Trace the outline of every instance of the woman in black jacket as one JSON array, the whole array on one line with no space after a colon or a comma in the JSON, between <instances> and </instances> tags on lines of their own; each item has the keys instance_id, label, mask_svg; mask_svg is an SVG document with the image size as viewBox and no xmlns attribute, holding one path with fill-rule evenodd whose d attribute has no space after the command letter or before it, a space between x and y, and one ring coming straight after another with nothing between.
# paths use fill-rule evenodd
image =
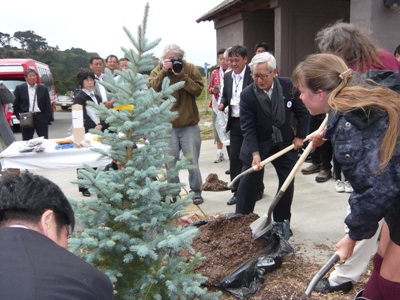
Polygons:
<instances>
[{"instance_id":1,"label":"woman in black jacket","mask_svg":"<svg viewBox=\"0 0 400 300\"><path fill-rule=\"evenodd\" d=\"M78 82L81 87L81 90L74 100L74 104L78 104L82 105L83 109L84 121L85 132L87 133L91 128L102 130L102 126L98 117L97 116L94 108L87 106L87 101L91 101L97 104L101 104L101 97L94 93L95 79L95 75L91 70L87 69L81 69L77 75Z\"/></svg>"},{"instance_id":2,"label":"woman in black jacket","mask_svg":"<svg viewBox=\"0 0 400 300\"><path fill-rule=\"evenodd\" d=\"M102 102L100 97L94 93L95 79L95 75L91 70L87 69L81 69L77 75L77 79L80 86L81 90L74 100L74 104L78 104L82 105L83 110L83 114L85 133L89 132L89 129L103 130L103 125L100 124L100 121L96 114L96 112L94 108L87 105L87 102L90 101L98 105ZM81 194L86 197L90 197L91 195L87 187L79 186L79 191L83 193Z\"/></svg>"}]
</instances>

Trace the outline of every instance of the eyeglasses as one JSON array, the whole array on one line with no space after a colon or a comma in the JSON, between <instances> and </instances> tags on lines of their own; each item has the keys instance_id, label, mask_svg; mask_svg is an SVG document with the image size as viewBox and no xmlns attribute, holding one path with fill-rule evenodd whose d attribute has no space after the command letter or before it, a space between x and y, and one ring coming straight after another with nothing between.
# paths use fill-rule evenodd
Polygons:
<instances>
[{"instance_id":1,"label":"eyeglasses","mask_svg":"<svg viewBox=\"0 0 400 300\"><path fill-rule=\"evenodd\" d=\"M263 80L264 80L268 78L268 76L273 72L271 72L267 74L253 74L251 75L253 79L253 80L257 81L260 77L262 81Z\"/></svg>"}]
</instances>

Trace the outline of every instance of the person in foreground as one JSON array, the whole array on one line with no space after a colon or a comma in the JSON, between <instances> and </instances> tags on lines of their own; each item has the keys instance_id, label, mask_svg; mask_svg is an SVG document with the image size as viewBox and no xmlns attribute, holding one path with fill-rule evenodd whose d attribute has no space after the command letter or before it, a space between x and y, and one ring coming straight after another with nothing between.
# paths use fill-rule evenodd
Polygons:
<instances>
[{"instance_id":1,"label":"person in foreground","mask_svg":"<svg viewBox=\"0 0 400 300\"><path fill-rule=\"evenodd\" d=\"M68 231L74 229L75 221L72 207L65 196L57 185L44 177L26 172L19 175L11 174L1 177L0 182L0 244L0 283L1 299L113 299L113 287L109 278L103 273L67 250L68 242Z\"/></svg>"},{"instance_id":2,"label":"person in foreground","mask_svg":"<svg viewBox=\"0 0 400 300\"><path fill-rule=\"evenodd\" d=\"M369 78L400 93L398 72L400 71L400 66L393 54L377 46L369 33L363 29L353 24L340 21L320 30L316 35L315 39L320 53L330 53L338 56L343 59L350 69L359 74L364 78ZM332 292L341 290L345 293L352 289L352 285L357 283L367 267L371 257L375 252L383 221L381 219L380 226L374 236L369 239L364 239L356 244L351 258L347 260L345 264L337 264L327 277L321 279L313 290L320 292ZM341 166L333 155L333 165L337 191L343 191L351 193L353 189L345 177L345 182L341 182ZM330 145L330 156L332 159L332 145ZM348 205L347 212L351 211ZM328 153L325 147L324 153ZM348 229L345 225L345 233Z\"/></svg>"},{"instance_id":3,"label":"person in foreground","mask_svg":"<svg viewBox=\"0 0 400 300\"><path fill-rule=\"evenodd\" d=\"M254 56L249 66L252 73L253 83L246 87L241 93L240 120L241 129L244 139L241 149L240 158L243 162L242 172L257 165L257 171L241 179L237 194L236 213L243 214L248 214L254 211L256 201L257 187L262 184L264 173L259 165L261 161L277 153L283 149L293 144L293 149L271 162L275 169L279 180L278 190L280 190L296 163L298 156L297 149L303 146L303 140L307 134L309 118L309 113L300 99L298 93L293 94L293 88L290 78L277 76L276 59L268 52L264 52ZM291 206L294 194L294 178L286 190L273 212L274 221L282 223L286 220L290 222L291 216ZM298 121L296 131L293 130L292 116Z\"/></svg>"},{"instance_id":4,"label":"person in foreground","mask_svg":"<svg viewBox=\"0 0 400 300\"><path fill-rule=\"evenodd\" d=\"M312 115L330 112L325 137L332 141L335 155L342 167L342 171L355 189L348 200L351 210L344 221L349 229L348 234L336 244L335 250L343 261L351 257L357 241L371 238L377 230L379 221L384 217L384 223L378 248L373 260L373 270L363 292L357 296L366 297L358 299L396 299L400 293L400 166L399 162L400 156L399 138L400 130L400 95L389 89L367 81L363 81L359 75L348 68L342 59L332 54L316 54L308 57L295 68L292 77L293 83L301 93L300 97ZM317 147L316 141L321 139L312 139Z\"/></svg>"}]
</instances>

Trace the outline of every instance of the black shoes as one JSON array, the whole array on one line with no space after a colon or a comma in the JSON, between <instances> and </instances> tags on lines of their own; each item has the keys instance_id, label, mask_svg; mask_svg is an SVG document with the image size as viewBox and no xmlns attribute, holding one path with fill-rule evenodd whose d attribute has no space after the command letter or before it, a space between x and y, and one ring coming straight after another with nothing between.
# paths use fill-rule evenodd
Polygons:
<instances>
[{"instance_id":1,"label":"black shoes","mask_svg":"<svg viewBox=\"0 0 400 300\"><path fill-rule=\"evenodd\" d=\"M314 288L314 292L315 291L323 293L326 293L338 291L343 291L344 294L346 294L350 292L351 290L353 285L351 281L346 282L335 286L331 286L329 282L328 278L324 278L320 280Z\"/></svg>"},{"instance_id":2,"label":"black shoes","mask_svg":"<svg viewBox=\"0 0 400 300\"><path fill-rule=\"evenodd\" d=\"M230 174L230 169L229 169L225 171L225 174L228 175Z\"/></svg>"},{"instance_id":3,"label":"black shoes","mask_svg":"<svg viewBox=\"0 0 400 300\"><path fill-rule=\"evenodd\" d=\"M233 194L232 198L231 198L227 201L227 205L232 205L236 204L236 196L234 195Z\"/></svg>"},{"instance_id":4,"label":"black shoes","mask_svg":"<svg viewBox=\"0 0 400 300\"><path fill-rule=\"evenodd\" d=\"M193 204L198 205L202 204L204 201L201 195L194 195L193 198Z\"/></svg>"},{"instance_id":5,"label":"black shoes","mask_svg":"<svg viewBox=\"0 0 400 300\"><path fill-rule=\"evenodd\" d=\"M90 197L91 195L91 193L87 190L83 190L82 193L83 196L86 197Z\"/></svg>"}]
</instances>

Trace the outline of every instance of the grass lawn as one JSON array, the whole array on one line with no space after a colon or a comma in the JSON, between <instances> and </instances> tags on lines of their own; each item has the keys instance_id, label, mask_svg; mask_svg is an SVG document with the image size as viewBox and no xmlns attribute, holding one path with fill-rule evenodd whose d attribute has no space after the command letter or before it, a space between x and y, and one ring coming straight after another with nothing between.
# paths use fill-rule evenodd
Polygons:
<instances>
[{"instance_id":1,"label":"grass lawn","mask_svg":"<svg viewBox=\"0 0 400 300\"><path fill-rule=\"evenodd\" d=\"M196 103L198 107L200 116L200 121L202 125L204 122L208 122L212 124L212 109L208 107L211 97L209 93L207 102L205 99L205 89L203 89L203 91L201 95L197 98ZM212 126L208 126L200 125L201 136L203 141L204 140L213 139L213 130Z\"/></svg>"}]
</instances>

